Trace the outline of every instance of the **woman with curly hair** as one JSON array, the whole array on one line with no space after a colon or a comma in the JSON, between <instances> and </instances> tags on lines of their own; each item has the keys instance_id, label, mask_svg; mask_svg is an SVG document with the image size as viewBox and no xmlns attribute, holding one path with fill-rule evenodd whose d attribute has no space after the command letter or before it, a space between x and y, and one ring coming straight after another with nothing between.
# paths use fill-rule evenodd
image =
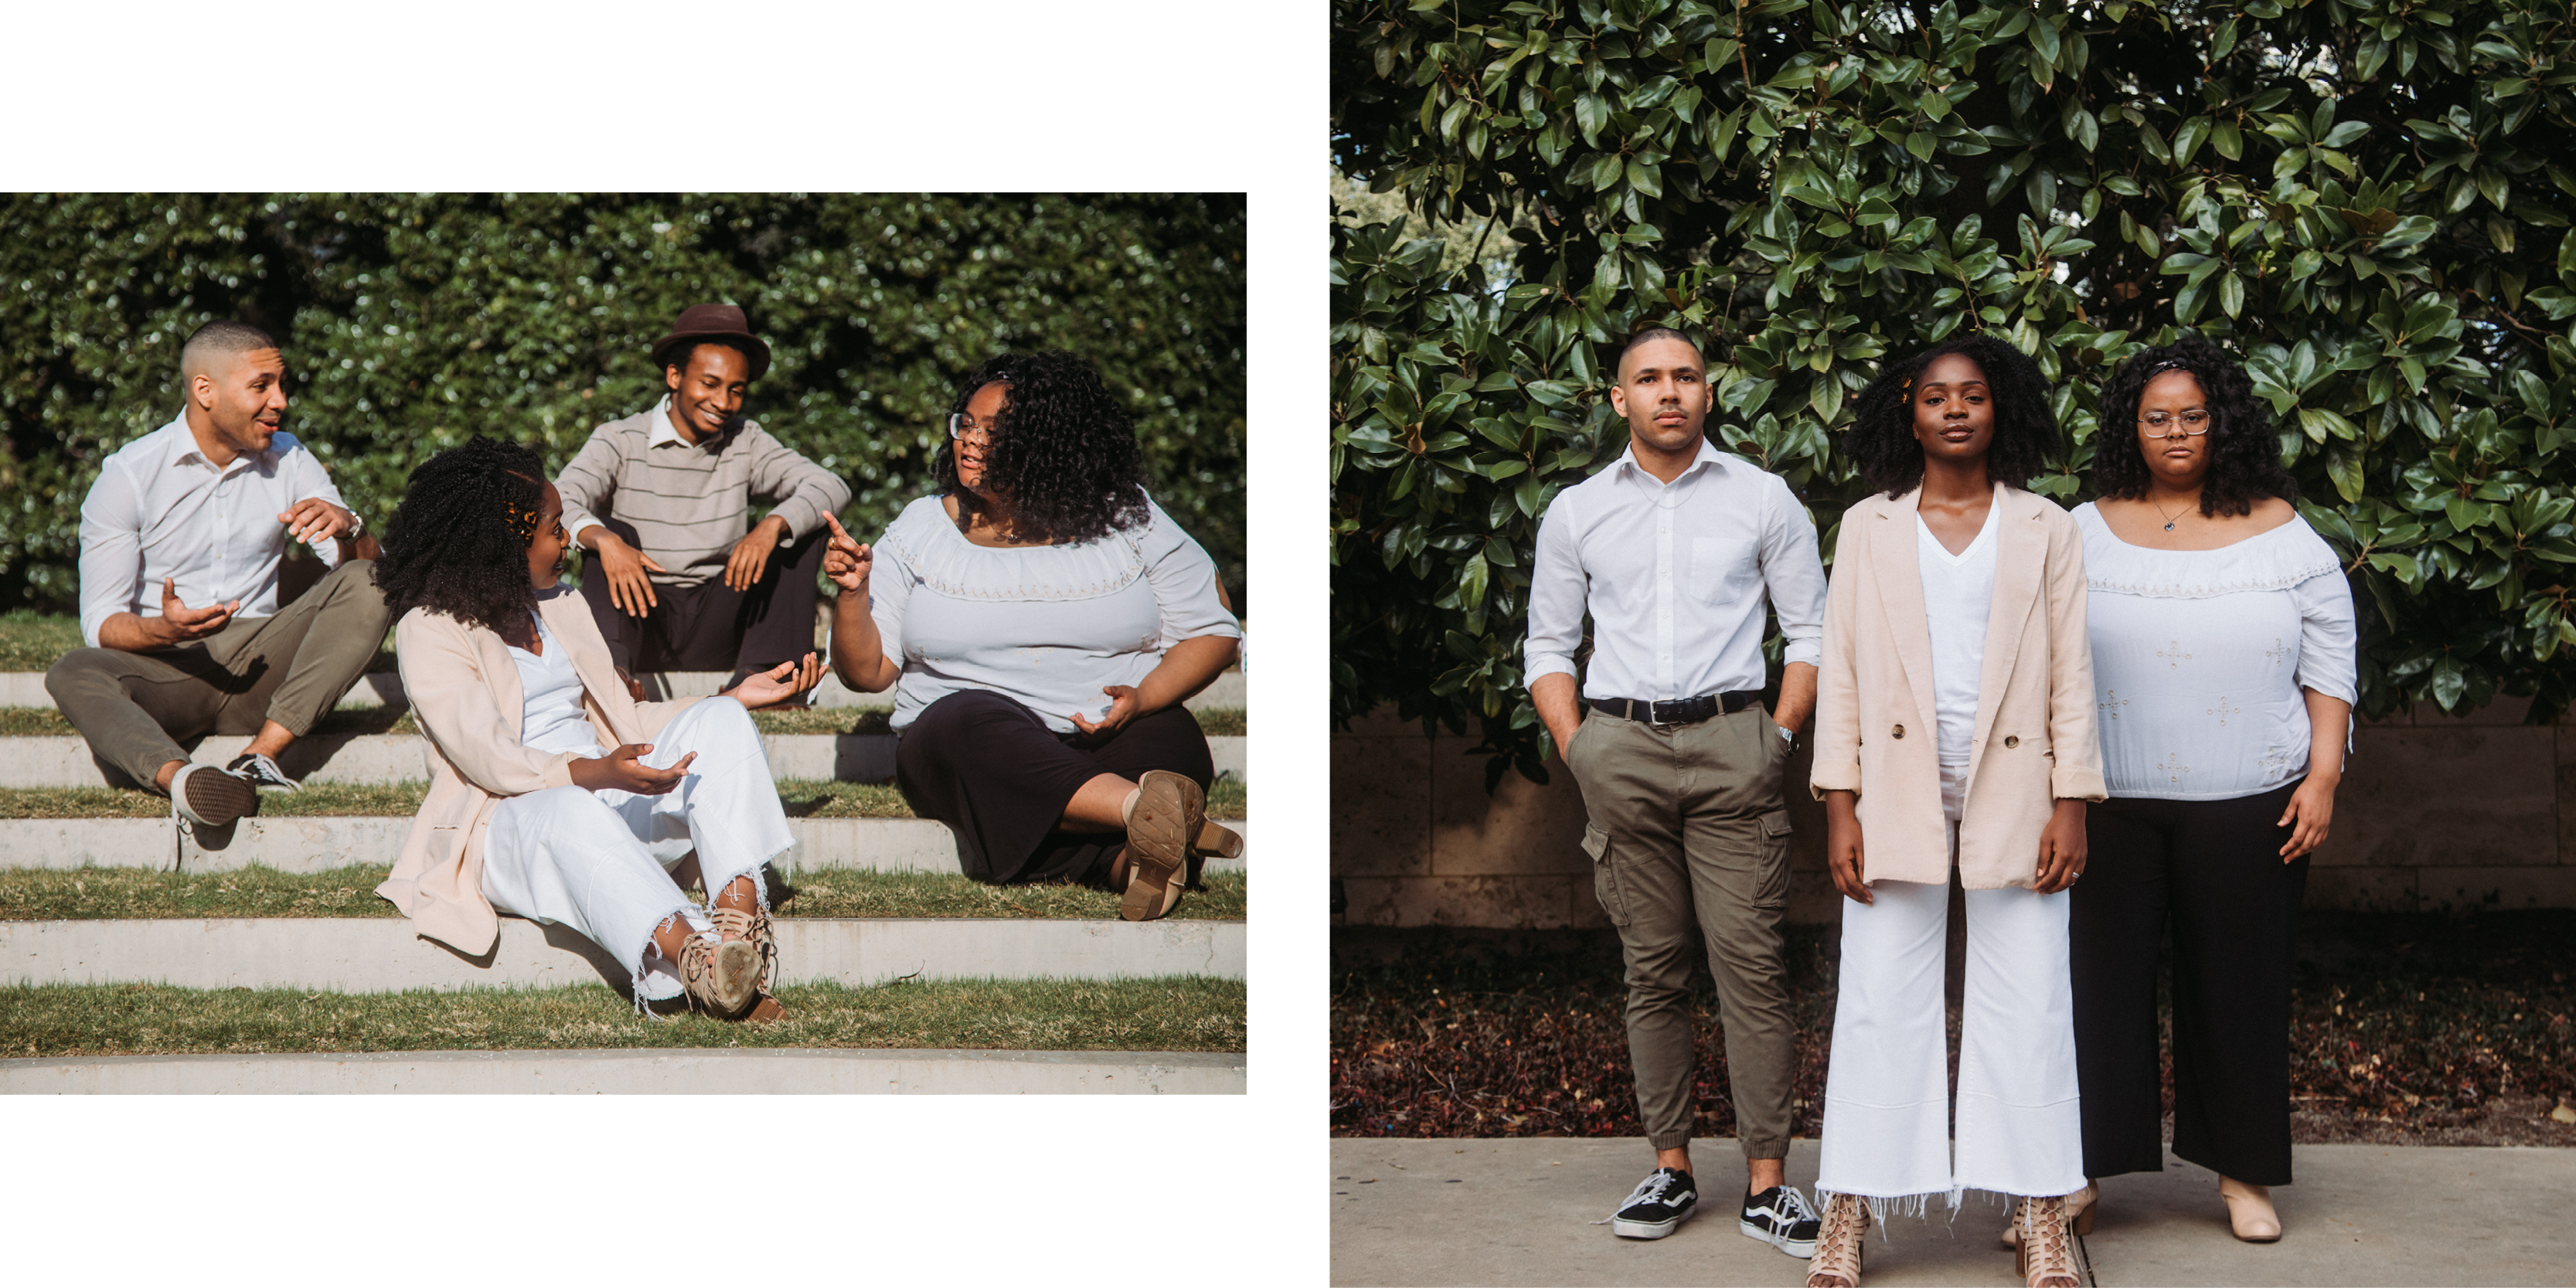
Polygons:
<instances>
[{"instance_id":1,"label":"woman with curly hair","mask_svg":"<svg viewBox=\"0 0 2576 1288\"><path fill-rule=\"evenodd\" d=\"M1241 628L1224 603L1211 558L1148 498L1131 423L1089 362L1064 352L996 356L972 371L957 392L935 468L942 492L911 503L871 548L835 526L824 569L839 588L831 635L831 662L844 683L863 692L896 688L897 783L916 812L951 826L967 876L990 883L1071 882L1124 893L1121 917L1141 921L1170 913L1205 853L1239 854L1239 836L1204 820L1204 791L1215 775L1204 734L1182 703L1237 659Z\"/></svg>"},{"instance_id":2,"label":"woman with curly hair","mask_svg":"<svg viewBox=\"0 0 2576 1288\"><path fill-rule=\"evenodd\" d=\"M560 496L534 451L478 436L418 467L386 532L374 575L393 614L403 684L426 742L432 783L390 877L376 889L432 937L471 957L494 950L500 912L571 927L630 969L636 1005L682 995L721 1017L775 1018L784 1013L765 995L776 958L761 868L792 844L763 750L746 710L810 690L822 675L813 656L750 677L721 697L640 703L621 681L600 633L580 597L556 585L568 543ZM681 890L692 870L714 896L702 912Z\"/></svg>"},{"instance_id":3,"label":"woman with curly hair","mask_svg":"<svg viewBox=\"0 0 2576 1288\"><path fill-rule=\"evenodd\" d=\"M2287 1036L2295 927L2310 853L2328 835L2358 675L2354 601L2335 554L2295 511L2296 486L2280 462L2273 423L2238 361L2191 334L2131 357L2104 386L2094 478L2101 500L2076 509L2089 583L2089 629L2110 798L2087 819L2093 875L2076 890L2072 909L2076 1042L2082 1089L2086 1173L2093 1178L2162 1168L2157 975L2160 944L2171 926L2174 1154L2217 1171L2236 1237L2269 1242L2281 1234L2267 1187L2291 1181Z\"/></svg>"},{"instance_id":4,"label":"woman with curly hair","mask_svg":"<svg viewBox=\"0 0 2576 1288\"><path fill-rule=\"evenodd\" d=\"M2055 503L2022 488L2058 447L2046 381L2027 357L2004 341L1978 334L1887 367L1860 397L1846 445L1874 492L1843 515L1825 614L1812 787L1826 804L1828 869L1844 898L1837 1008L1825 1097L1819 1188L1828 1198L1810 1275L1810 1288L1856 1288L1862 1235L1872 1204L1912 1207L1974 1187L2020 1197L2021 1271L2033 1288L2071 1288L2076 1283L2063 1198L2083 1184L2064 893L2086 866L2085 803L2103 799L2085 635L2082 547L2073 522ZM1949 888L1954 872L1965 893L1968 945L1953 1151L1943 994Z\"/></svg>"}]
</instances>

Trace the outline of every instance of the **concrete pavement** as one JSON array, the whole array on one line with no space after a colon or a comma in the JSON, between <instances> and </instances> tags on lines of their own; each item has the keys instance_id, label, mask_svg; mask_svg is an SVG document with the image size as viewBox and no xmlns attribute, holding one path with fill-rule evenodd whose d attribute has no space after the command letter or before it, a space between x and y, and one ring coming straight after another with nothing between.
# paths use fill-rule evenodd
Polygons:
<instances>
[{"instance_id":1,"label":"concrete pavement","mask_svg":"<svg viewBox=\"0 0 2576 1288\"><path fill-rule=\"evenodd\" d=\"M2095 1229L2082 1243L2096 1284L2107 1285L2576 1285L2576 1228L2564 1201L2576 1188L2576 1150L2314 1145L2295 1149L2298 1184L2274 1191L2286 1235L2275 1245L2250 1245L2230 1237L2214 1173L2167 1156L2165 1172L2109 1178ZM1350 1285L1470 1284L1797 1285L1807 1265L1737 1232L1726 1194L1743 1176L1733 1140L1696 1141L1693 1159L1703 1186L1703 1212L1663 1241L1628 1241L1597 1225L1652 1167L1652 1153L1640 1139L1394 1140L1335 1139L1332 1143L1332 1282ZM1871 1234L1863 1260L1866 1285L2015 1285L2012 1256L1996 1242L2006 1209L1971 1191L1953 1221L1936 1201L1930 1220L1894 1219ZM1792 1144L1788 1178L1814 1195L1818 1142L1802 1138Z\"/></svg>"}]
</instances>

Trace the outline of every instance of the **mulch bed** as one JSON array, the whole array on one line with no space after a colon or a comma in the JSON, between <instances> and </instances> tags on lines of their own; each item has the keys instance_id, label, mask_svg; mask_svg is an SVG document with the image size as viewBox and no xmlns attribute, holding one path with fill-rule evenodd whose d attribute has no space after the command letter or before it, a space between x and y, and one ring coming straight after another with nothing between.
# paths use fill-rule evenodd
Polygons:
<instances>
[{"instance_id":1,"label":"mulch bed","mask_svg":"<svg viewBox=\"0 0 2576 1288\"><path fill-rule=\"evenodd\" d=\"M2294 1139L2302 1143L2538 1144L2576 1146L2576 1125L2550 1116L2576 1089L2576 911L2475 914L2310 914L2303 923L2291 1038ZM1617 940L1605 931L1528 932L1348 927L1334 931L1331 1132L1337 1136L1642 1136L1630 1080ZM1790 927L1787 943L1800 1061L1794 1084L1796 1135L1819 1133L1838 943L1830 928ZM1698 1136L1732 1136L1734 1125L1714 991L1703 970L1693 999L1699 1025Z\"/></svg>"}]
</instances>

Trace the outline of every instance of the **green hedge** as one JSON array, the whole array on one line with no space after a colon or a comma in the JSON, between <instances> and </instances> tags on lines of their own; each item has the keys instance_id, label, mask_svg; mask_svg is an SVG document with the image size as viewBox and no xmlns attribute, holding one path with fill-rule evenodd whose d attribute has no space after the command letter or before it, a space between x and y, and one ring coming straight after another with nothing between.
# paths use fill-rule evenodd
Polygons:
<instances>
[{"instance_id":1,"label":"green hedge","mask_svg":"<svg viewBox=\"0 0 2576 1288\"><path fill-rule=\"evenodd\" d=\"M2243 356L2276 414L2308 517L2347 560L2365 616L2362 709L2375 715L2420 698L2454 710L2521 693L2542 719L2576 698L2569 600L2576 423L2576 245L2561 209L2576 190L2576 51L2566 5L2450 0L1869 4L1676 0L1337 0L1332 83L1336 162L1352 180L1409 198L1411 231L1385 222L1333 227L1334 714L1344 719L1384 702L1430 722L1481 728L1496 762L1538 777L1544 740L1521 684L1528 555L1547 501L1622 451L1627 431L1606 404L1608 346L1637 320L1659 319L1710 337L1716 440L1790 479L1825 535L1860 488L1833 438L1878 361L1974 327L2009 337L2060 382L2057 407L2078 445L2070 471L2036 485L2069 505L2085 497L2097 382L2122 357L2192 327ZM1488 276L1490 253L1442 256L1460 227L1512 249L1509 271Z\"/></svg>"},{"instance_id":2,"label":"green hedge","mask_svg":"<svg viewBox=\"0 0 2576 1288\"><path fill-rule=\"evenodd\" d=\"M1244 606L1244 205L1240 197L82 196L0 198L11 236L0 242L1 313L0 606L64 606L76 600L77 508L104 454L169 420L181 404L176 351L187 333L209 318L241 317L281 336L292 382L288 428L323 457L354 506L382 516L420 460L479 431L532 443L558 469L597 424L651 405L663 385L645 350L683 306L712 299L739 303L774 350L774 368L753 387L746 413L853 484L848 526L872 533L925 490L954 382L981 359L1008 348L1064 347L1095 361L1135 417L1161 505L1208 548Z\"/></svg>"}]
</instances>

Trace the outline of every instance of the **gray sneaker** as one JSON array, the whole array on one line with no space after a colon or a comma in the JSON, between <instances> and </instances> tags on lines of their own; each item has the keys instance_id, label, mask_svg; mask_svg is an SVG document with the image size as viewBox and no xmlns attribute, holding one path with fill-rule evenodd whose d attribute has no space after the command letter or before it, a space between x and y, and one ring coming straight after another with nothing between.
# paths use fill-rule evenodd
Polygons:
<instances>
[{"instance_id":1,"label":"gray sneaker","mask_svg":"<svg viewBox=\"0 0 2576 1288\"><path fill-rule=\"evenodd\" d=\"M245 753L231 761L226 767L226 771L247 781L255 787L272 787L290 791L300 791L300 784L285 775L275 761L265 754Z\"/></svg>"},{"instance_id":2,"label":"gray sneaker","mask_svg":"<svg viewBox=\"0 0 2576 1288\"><path fill-rule=\"evenodd\" d=\"M169 785L174 817L197 827L213 829L229 826L243 816L256 813L258 796L250 781L235 773L208 765L191 764L182 768Z\"/></svg>"}]
</instances>

